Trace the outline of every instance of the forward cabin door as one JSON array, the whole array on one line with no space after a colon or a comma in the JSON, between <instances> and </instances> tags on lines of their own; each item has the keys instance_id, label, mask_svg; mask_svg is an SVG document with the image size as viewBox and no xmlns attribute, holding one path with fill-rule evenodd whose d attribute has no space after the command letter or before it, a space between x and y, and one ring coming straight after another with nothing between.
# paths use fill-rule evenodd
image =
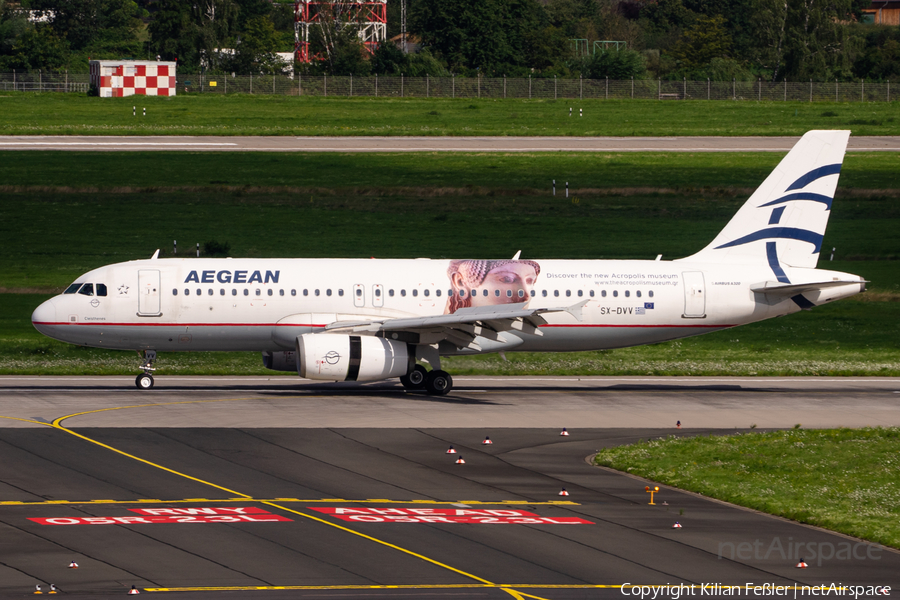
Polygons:
<instances>
[{"instance_id":1,"label":"forward cabin door","mask_svg":"<svg viewBox=\"0 0 900 600\"><path fill-rule=\"evenodd\" d=\"M685 301L685 305L683 317L688 318L703 318L706 316L705 311L705 289L704 276L702 272L683 272L683 277Z\"/></svg>"},{"instance_id":2,"label":"forward cabin door","mask_svg":"<svg viewBox=\"0 0 900 600\"><path fill-rule=\"evenodd\" d=\"M160 270L139 270L138 275L139 301L138 316L160 316Z\"/></svg>"}]
</instances>

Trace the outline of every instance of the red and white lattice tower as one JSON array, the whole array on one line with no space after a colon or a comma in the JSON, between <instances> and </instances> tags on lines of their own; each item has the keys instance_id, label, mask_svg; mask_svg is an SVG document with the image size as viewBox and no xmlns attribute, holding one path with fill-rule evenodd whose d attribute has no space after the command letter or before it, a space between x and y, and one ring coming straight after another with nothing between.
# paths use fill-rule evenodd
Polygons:
<instances>
[{"instance_id":1,"label":"red and white lattice tower","mask_svg":"<svg viewBox=\"0 0 900 600\"><path fill-rule=\"evenodd\" d=\"M387 34L387 0L295 0L295 55L298 62L307 63L314 59L310 54L310 30L312 26L319 26L332 21L338 28L349 25L357 26L360 39L370 53L374 53L378 44L386 40Z\"/></svg>"}]
</instances>

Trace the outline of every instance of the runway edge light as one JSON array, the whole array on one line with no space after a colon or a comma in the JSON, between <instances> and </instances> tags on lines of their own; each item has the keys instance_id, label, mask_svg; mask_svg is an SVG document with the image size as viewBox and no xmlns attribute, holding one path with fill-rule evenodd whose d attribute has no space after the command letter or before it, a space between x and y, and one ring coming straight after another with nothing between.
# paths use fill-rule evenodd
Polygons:
<instances>
[{"instance_id":1,"label":"runway edge light","mask_svg":"<svg viewBox=\"0 0 900 600\"><path fill-rule=\"evenodd\" d=\"M465 460L460 456L455 462L455 464L465 464Z\"/></svg>"},{"instance_id":2,"label":"runway edge light","mask_svg":"<svg viewBox=\"0 0 900 600\"><path fill-rule=\"evenodd\" d=\"M489 445L493 444L493 443L489 436L486 436L482 443L482 445Z\"/></svg>"},{"instance_id":3,"label":"runway edge light","mask_svg":"<svg viewBox=\"0 0 900 600\"><path fill-rule=\"evenodd\" d=\"M803 558L801 558L799 562L795 565L796 568L800 568L804 569L809 567L807 563L806 564Z\"/></svg>"},{"instance_id":4,"label":"runway edge light","mask_svg":"<svg viewBox=\"0 0 900 600\"><path fill-rule=\"evenodd\" d=\"M678 523L677 520L674 525L671 527L674 529L678 528L682 528L682 526L679 521Z\"/></svg>"},{"instance_id":5,"label":"runway edge light","mask_svg":"<svg viewBox=\"0 0 900 600\"><path fill-rule=\"evenodd\" d=\"M447 451L445 452L448 454L456 454L457 452L452 445L451 445Z\"/></svg>"},{"instance_id":6,"label":"runway edge light","mask_svg":"<svg viewBox=\"0 0 900 600\"><path fill-rule=\"evenodd\" d=\"M136 595L140 593L138 589L133 585L130 590L129 589L128 595Z\"/></svg>"},{"instance_id":7,"label":"runway edge light","mask_svg":"<svg viewBox=\"0 0 900 600\"><path fill-rule=\"evenodd\" d=\"M75 569L79 568L79 566L73 559L68 566L68 568Z\"/></svg>"},{"instance_id":8,"label":"runway edge light","mask_svg":"<svg viewBox=\"0 0 900 600\"><path fill-rule=\"evenodd\" d=\"M568 436L570 435L566 428L564 427L561 432L560 435L561 436Z\"/></svg>"},{"instance_id":9,"label":"runway edge light","mask_svg":"<svg viewBox=\"0 0 900 600\"><path fill-rule=\"evenodd\" d=\"M565 489L567 488L562 488L558 495L561 496L568 496L571 494Z\"/></svg>"}]
</instances>

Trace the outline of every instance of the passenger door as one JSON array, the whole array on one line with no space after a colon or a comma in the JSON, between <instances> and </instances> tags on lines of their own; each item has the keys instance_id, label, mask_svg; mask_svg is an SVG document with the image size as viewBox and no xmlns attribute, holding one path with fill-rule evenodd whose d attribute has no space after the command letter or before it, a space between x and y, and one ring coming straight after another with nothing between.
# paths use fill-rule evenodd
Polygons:
<instances>
[{"instance_id":1,"label":"passenger door","mask_svg":"<svg viewBox=\"0 0 900 600\"><path fill-rule=\"evenodd\" d=\"M684 295L685 299L684 318L705 318L705 289L704 276L702 272L683 272Z\"/></svg>"},{"instance_id":2,"label":"passenger door","mask_svg":"<svg viewBox=\"0 0 900 600\"><path fill-rule=\"evenodd\" d=\"M138 270L138 277L139 301L138 316L161 316L160 303L160 271L156 270Z\"/></svg>"}]
</instances>

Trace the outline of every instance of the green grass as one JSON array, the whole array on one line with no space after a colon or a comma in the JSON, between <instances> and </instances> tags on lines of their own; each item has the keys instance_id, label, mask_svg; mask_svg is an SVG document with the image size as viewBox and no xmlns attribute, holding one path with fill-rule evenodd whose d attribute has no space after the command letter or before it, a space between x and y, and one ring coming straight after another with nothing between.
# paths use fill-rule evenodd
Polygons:
<instances>
[{"instance_id":1,"label":"green grass","mask_svg":"<svg viewBox=\"0 0 900 600\"><path fill-rule=\"evenodd\" d=\"M370 98L184 95L171 98L96 98L75 94L42 94L0 93L0 135L379 135L480 136L485 135L548 136L800 135L810 129L850 128L854 135L900 135L900 103L772 102L736 101L573 100ZM147 107L147 116L132 117L132 106ZM584 117L568 117L569 107L584 109Z\"/></svg>"},{"instance_id":2,"label":"green grass","mask_svg":"<svg viewBox=\"0 0 900 600\"><path fill-rule=\"evenodd\" d=\"M815 525L896 548L900 547L900 505L895 501L900 489L897 471L900 461L900 428L796 430L706 437L671 437L600 451L595 460L598 465L608 466L666 484L794 520Z\"/></svg>"},{"instance_id":3,"label":"green grass","mask_svg":"<svg viewBox=\"0 0 900 600\"><path fill-rule=\"evenodd\" d=\"M589 153L565 152L538 153L269 153L200 152L96 152L0 151L0 190L10 190L22 185L35 192L53 188L101 190L188 189L222 189L273 188L294 194L308 192L316 196L344 192L369 196L387 194L446 196L481 194L504 195L538 194L549 200L552 179L557 181L557 203L562 202L566 180L574 194L630 188L629 192L669 190L718 192L722 195L747 195L761 183L784 156L780 153ZM898 153L855 153L847 154L841 174L838 198L843 190L900 190L897 178Z\"/></svg>"}]
</instances>

